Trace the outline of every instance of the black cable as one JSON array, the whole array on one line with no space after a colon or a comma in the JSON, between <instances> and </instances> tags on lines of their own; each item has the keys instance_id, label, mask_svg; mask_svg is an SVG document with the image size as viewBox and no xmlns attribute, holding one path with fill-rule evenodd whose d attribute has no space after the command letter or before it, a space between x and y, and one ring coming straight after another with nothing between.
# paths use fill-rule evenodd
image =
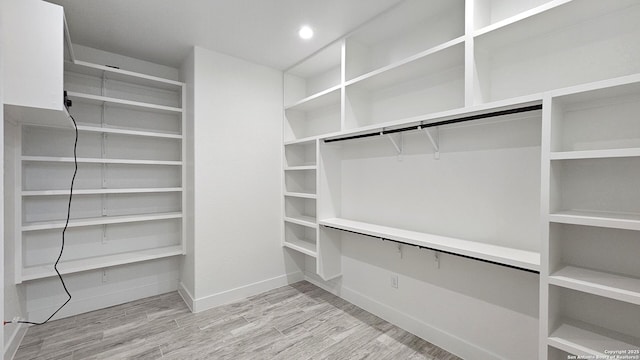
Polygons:
<instances>
[{"instance_id":1,"label":"black cable","mask_svg":"<svg viewBox=\"0 0 640 360\"><path fill-rule=\"evenodd\" d=\"M78 169L77 160L78 127L74 118L69 112L69 116L74 124L75 134L75 138L73 151L74 157L74 171L71 182L67 213L65 225L62 231L62 240L61 247L58 258L54 264L54 269L68 297L68 299L54 312L45 320L41 322L35 322L24 320L4 321L4 325L10 323L14 323L36 325L42 325L48 322L65 306L69 303L72 298L72 296L67 287L62 276L57 267L64 251L65 241L65 235L70 219L70 215L74 184ZM69 108L65 105L68 112Z\"/></svg>"}]
</instances>

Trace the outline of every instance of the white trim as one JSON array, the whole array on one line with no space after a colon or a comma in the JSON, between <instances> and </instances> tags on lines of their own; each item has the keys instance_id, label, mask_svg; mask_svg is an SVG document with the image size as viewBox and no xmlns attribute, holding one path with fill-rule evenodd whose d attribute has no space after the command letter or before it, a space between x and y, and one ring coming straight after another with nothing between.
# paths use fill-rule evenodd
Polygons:
<instances>
[{"instance_id":1,"label":"white trim","mask_svg":"<svg viewBox=\"0 0 640 360\"><path fill-rule=\"evenodd\" d=\"M305 280L320 288L337 296L341 297L340 293L341 287L341 278L336 279L332 280L326 281L320 278L315 272L305 271L305 276L304 280Z\"/></svg>"},{"instance_id":2,"label":"white trim","mask_svg":"<svg viewBox=\"0 0 640 360\"><path fill-rule=\"evenodd\" d=\"M239 300L271 290L276 288L304 280L304 276L302 272L298 271L267 279L214 294L198 298L193 301L192 311L196 313Z\"/></svg>"},{"instance_id":3,"label":"white trim","mask_svg":"<svg viewBox=\"0 0 640 360\"><path fill-rule=\"evenodd\" d=\"M15 326L15 330L9 339L7 343L5 343L4 351L4 355L3 359L8 360L13 359L16 353L26 334L29 327L23 324L16 325L8 325L11 326Z\"/></svg>"},{"instance_id":4,"label":"white trim","mask_svg":"<svg viewBox=\"0 0 640 360\"><path fill-rule=\"evenodd\" d=\"M341 291L343 299L399 327L436 345L456 355L465 359L484 360L508 360L489 351L449 333L436 328L414 317L399 310L382 303L368 296L346 287L342 286Z\"/></svg>"},{"instance_id":5,"label":"white trim","mask_svg":"<svg viewBox=\"0 0 640 360\"><path fill-rule=\"evenodd\" d=\"M190 310L193 313L195 299L193 295L191 293L186 287L182 281L180 281L178 287L178 292L181 297L186 305Z\"/></svg>"}]
</instances>

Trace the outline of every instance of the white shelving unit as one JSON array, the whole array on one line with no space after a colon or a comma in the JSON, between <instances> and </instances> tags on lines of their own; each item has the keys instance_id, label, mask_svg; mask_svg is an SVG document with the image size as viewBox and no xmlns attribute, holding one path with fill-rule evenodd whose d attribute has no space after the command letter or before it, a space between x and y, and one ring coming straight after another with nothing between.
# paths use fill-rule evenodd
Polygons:
<instances>
[{"instance_id":1,"label":"white shelving unit","mask_svg":"<svg viewBox=\"0 0 640 360\"><path fill-rule=\"evenodd\" d=\"M640 253L640 243L637 235L640 230L640 209L637 205L640 194L637 187L640 159L640 129L636 115L640 108L640 84L634 76L625 80L608 81L576 91L558 91L550 97L548 114L549 128L549 152L546 156L550 177L548 228L548 267L542 280L549 295L542 316L549 319L547 325L541 330L551 355L557 349L574 355L605 356L607 350L639 351L640 341L637 324L640 311L640 273L632 254ZM612 323L591 314L597 308L620 321Z\"/></svg>"},{"instance_id":2,"label":"white shelving unit","mask_svg":"<svg viewBox=\"0 0 640 360\"><path fill-rule=\"evenodd\" d=\"M83 61L65 63L65 89L73 103L69 111L78 124L78 172L75 183L65 253L59 265L60 273L67 274L111 267L185 254L183 214L186 199L184 195L186 146L183 135L186 127L183 108L185 92L183 83L176 81ZM55 276L52 265L55 259L39 249L51 247L52 242L57 242L65 222L71 175L73 171L73 147L74 131L69 121L48 123L40 121L34 124L26 120L22 126L20 146L23 150L18 162L23 166L16 179L22 201L17 205L16 283Z\"/></svg>"},{"instance_id":3,"label":"white shelving unit","mask_svg":"<svg viewBox=\"0 0 640 360\"><path fill-rule=\"evenodd\" d=\"M326 280L341 276L341 240L344 230L437 248L439 238L458 245L448 251L541 272L539 359L562 359L569 355L598 355L605 347L638 346L632 334L638 311L638 268L631 256L640 252L636 231L640 231L640 121L640 61L639 35L640 3L636 0L607 1L591 0L498 0L432 1L406 0L285 72L284 129L284 204L285 235L283 245L316 259L316 272ZM540 104L543 111L478 121L466 126L441 126L431 129L429 140L424 130L356 139L362 135ZM411 182L411 172L452 197L445 199ZM623 320L617 325L589 314L602 307ZM463 191L474 186L464 182L473 167L481 184L475 192ZM426 173L425 154L440 162L435 173ZM465 215L472 206L461 199L476 199L484 210ZM326 141L352 136L348 146ZM419 195L408 197L400 188L407 186ZM494 191L487 184L503 183L504 191ZM458 176L445 164L456 160ZM375 171L374 162L386 170ZM498 217L479 220L490 213ZM436 202L438 211L428 210ZM422 206L413 204L423 198Z\"/></svg>"}]
</instances>

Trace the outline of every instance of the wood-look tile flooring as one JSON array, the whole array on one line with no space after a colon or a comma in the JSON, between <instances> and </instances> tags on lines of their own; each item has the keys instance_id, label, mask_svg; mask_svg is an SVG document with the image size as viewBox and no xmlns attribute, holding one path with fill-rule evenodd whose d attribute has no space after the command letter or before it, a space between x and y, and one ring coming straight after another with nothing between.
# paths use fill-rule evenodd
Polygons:
<instances>
[{"instance_id":1,"label":"wood-look tile flooring","mask_svg":"<svg viewBox=\"0 0 640 360\"><path fill-rule=\"evenodd\" d=\"M459 358L307 282L303 281L193 315L176 292L148 298L51 322L41 326L34 326L29 329L16 355L15 360L128 359L284 359L288 360L303 359L432 359L453 360Z\"/></svg>"}]
</instances>

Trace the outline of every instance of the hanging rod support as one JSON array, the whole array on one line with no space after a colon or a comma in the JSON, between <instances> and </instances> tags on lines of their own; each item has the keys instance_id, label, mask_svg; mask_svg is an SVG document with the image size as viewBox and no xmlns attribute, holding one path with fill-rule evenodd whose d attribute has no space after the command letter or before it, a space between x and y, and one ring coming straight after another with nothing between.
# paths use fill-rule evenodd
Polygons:
<instances>
[{"instance_id":1,"label":"hanging rod support","mask_svg":"<svg viewBox=\"0 0 640 360\"><path fill-rule=\"evenodd\" d=\"M428 129L430 128L423 128L434 149L434 158L439 160L440 156L439 143L439 128L435 126L435 136L432 135L430 130Z\"/></svg>"},{"instance_id":2,"label":"hanging rod support","mask_svg":"<svg viewBox=\"0 0 640 360\"><path fill-rule=\"evenodd\" d=\"M399 135L399 140L397 143L394 139L391 134L387 134L388 139L389 139L396 150L398 158L398 160L401 160L401 156L403 152L403 136L401 132Z\"/></svg>"}]
</instances>

